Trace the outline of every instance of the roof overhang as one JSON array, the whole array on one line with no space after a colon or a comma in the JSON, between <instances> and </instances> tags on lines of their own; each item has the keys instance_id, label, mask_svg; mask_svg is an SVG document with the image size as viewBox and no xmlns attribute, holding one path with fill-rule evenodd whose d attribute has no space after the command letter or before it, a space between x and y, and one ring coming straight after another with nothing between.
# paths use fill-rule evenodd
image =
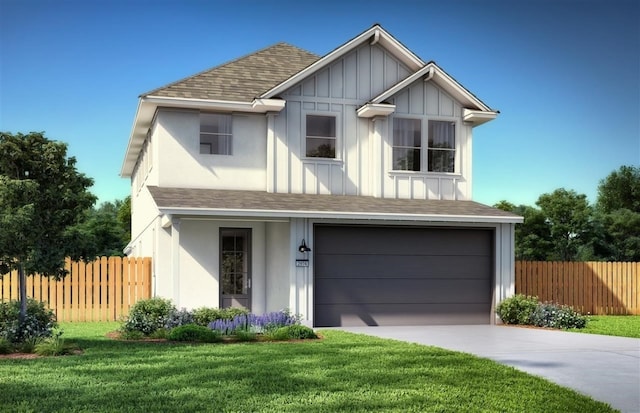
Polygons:
<instances>
[{"instance_id":1,"label":"roof overhang","mask_svg":"<svg viewBox=\"0 0 640 413\"><path fill-rule=\"evenodd\" d=\"M357 116L363 118L371 118L379 116L387 116L394 112L396 108L396 105L389 104L373 103L368 103L357 109Z\"/></svg>"},{"instance_id":2,"label":"roof overhang","mask_svg":"<svg viewBox=\"0 0 640 413\"><path fill-rule=\"evenodd\" d=\"M227 112L263 113L272 112L280 112L285 106L286 102L281 99L257 98L249 102L193 99L151 96L144 96L139 99L138 106L120 174L123 177L130 177L133 172L139 153L146 138L147 132L151 126L156 112L159 107L190 109Z\"/></svg>"},{"instance_id":3,"label":"roof overhang","mask_svg":"<svg viewBox=\"0 0 640 413\"><path fill-rule=\"evenodd\" d=\"M412 71L416 71L423 67L425 63L416 55L398 41L380 26L376 24L368 30L341 46L326 55L306 68L285 81L264 93L261 97L271 98L283 92L305 78L329 65L341 57L368 41L372 44L379 44L387 50L395 57L408 67Z\"/></svg>"},{"instance_id":4,"label":"roof overhang","mask_svg":"<svg viewBox=\"0 0 640 413\"><path fill-rule=\"evenodd\" d=\"M187 208L159 208L160 213L169 216L204 216L239 217L268 218L294 218L372 220L397 221L430 222L457 223L523 223L523 217L505 217L474 215L417 214L381 213L372 213L343 211L339 212L331 211L314 211L254 209Z\"/></svg>"},{"instance_id":5,"label":"roof overhang","mask_svg":"<svg viewBox=\"0 0 640 413\"><path fill-rule=\"evenodd\" d=\"M492 120L496 118L499 112L493 111L482 111L465 108L463 110L463 120L470 123L474 126L477 126Z\"/></svg>"},{"instance_id":6,"label":"roof overhang","mask_svg":"<svg viewBox=\"0 0 640 413\"><path fill-rule=\"evenodd\" d=\"M402 199L390 198L379 198L367 196L273 193L262 191L223 190L202 188L173 188L148 186L147 189L154 200L160 214L164 215L163 225L170 225L170 217L237 217L261 219L284 219L299 218L431 222L460 223L519 223L523 221L523 217L471 201Z\"/></svg>"}]
</instances>

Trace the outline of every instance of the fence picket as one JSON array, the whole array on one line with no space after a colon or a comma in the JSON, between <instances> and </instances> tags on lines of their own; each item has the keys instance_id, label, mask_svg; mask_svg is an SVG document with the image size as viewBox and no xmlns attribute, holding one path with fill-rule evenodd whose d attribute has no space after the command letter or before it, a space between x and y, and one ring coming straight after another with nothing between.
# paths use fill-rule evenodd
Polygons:
<instances>
[{"instance_id":1,"label":"fence picket","mask_svg":"<svg viewBox=\"0 0 640 413\"><path fill-rule=\"evenodd\" d=\"M582 313L599 314L631 314L640 315L640 263L569 262L538 262L516 261L516 291L521 294L537 296L542 301L551 301L559 304L570 305ZM522 277L525 272L531 276L529 281L529 275Z\"/></svg>"},{"instance_id":2,"label":"fence picket","mask_svg":"<svg viewBox=\"0 0 640 413\"><path fill-rule=\"evenodd\" d=\"M137 258L103 257L93 262L72 262L67 259L65 267L70 273L60 281L36 274L28 277L28 296L46 303L56 314L58 321L116 321L123 315L128 314L128 310L137 300L150 297L151 285L150 258ZM18 299L18 281L17 270L0 278L0 302ZM122 293L131 286L134 294L130 295Z\"/></svg>"}]
</instances>

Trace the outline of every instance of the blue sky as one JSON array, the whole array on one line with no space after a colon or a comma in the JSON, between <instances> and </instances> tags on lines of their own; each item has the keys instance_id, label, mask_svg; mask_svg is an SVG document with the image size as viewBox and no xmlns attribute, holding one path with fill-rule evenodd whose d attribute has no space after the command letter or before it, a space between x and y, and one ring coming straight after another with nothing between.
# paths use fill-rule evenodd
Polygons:
<instances>
[{"instance_id":1,"label":"blue sky","mask_svg":"<svg viewBox=\"0 0 640 413\"><path fill-rule=\"evenodd\" d=\"M640 165L640 3L634 0L556 0L348 1L226 1L100 0L90 1L0 0L0 130L14 132L45 131L47 137L69 143L69 153L78 159L78 168L96 181L92 191L103 201L125 198L129 191L129 180L118 177L137 105L137 97L142 93L283 40L323 56L377 22L426 62L431 59L501 115L494 121L474 129L473 188L475 200L489 205L503 199L532 206L540 195L562 187L586 194L594 202L599 181L622 165Z\"/></svg>"}]
</instances>

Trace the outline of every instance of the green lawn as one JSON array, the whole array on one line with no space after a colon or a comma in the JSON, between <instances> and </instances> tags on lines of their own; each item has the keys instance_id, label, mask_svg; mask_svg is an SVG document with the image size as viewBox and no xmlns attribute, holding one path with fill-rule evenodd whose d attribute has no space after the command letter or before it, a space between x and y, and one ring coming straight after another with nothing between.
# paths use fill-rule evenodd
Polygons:
<instances>
[{"instance_id":1,"label":"green lawn","mask_svg":"<svg viewBox=\"0 0 640 413\"><path fill-rule=\"evenodd\" d=\"M569 331L584 333L607 335L626 337L640 338L640 316L590 316L587 325L584 329L573 329Z\"/></svg>"},{"instance_id":2,"label":"green lawn","mask_svg":"<svg viewBox=\"0 0 640 413\"><path fill-rule=\"evenodd\" d=\"M64 336L76 342L85 352L81 355L21 360L0 360L0 412L280 412L543 412L612 412L608 406L543 380L488 360L450 351L336 331L321 331L325 339L306 342L186 345L162 343L122 342L108 340L103 334L118 327L116 323L63 323Z\"/></svg>"}]
</instances>

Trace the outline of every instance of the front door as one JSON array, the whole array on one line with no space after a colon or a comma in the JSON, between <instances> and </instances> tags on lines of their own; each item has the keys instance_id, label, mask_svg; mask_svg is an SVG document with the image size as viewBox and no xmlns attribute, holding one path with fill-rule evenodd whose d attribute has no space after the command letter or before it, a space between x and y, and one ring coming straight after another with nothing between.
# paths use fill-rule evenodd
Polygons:
<instances>
[{"instance_id":1,"label":"front door","mask_svg":"<svg viewBox=\"0 0 640 413\"><path fill-rule=\"evenodd\" d=\"M235 307L244 307L250 310L251 284L251 271L250 243L251 229L234 229L222 228L220 234L220 280L221 289L220 308Z\"/></svg>"}]
</instances>

